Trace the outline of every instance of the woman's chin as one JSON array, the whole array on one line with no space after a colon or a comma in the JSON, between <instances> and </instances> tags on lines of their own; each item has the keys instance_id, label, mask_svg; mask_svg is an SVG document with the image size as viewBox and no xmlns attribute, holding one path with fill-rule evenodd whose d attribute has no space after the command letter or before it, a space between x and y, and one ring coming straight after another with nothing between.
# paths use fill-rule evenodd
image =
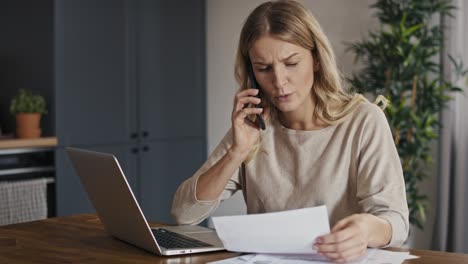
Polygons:
<instances>
[{"instance_id":1,"label":"woman's chin","mask_svg":"<svg viewBox=\"0 0 468 264\"><path fill-rule=\"evenodd\" d=\"M294 110L297 110L297 107L295 105L288 103L290 104L276 104L276 108L280 111L284 113L296 111Z\"/></svg>"}]
</instances>

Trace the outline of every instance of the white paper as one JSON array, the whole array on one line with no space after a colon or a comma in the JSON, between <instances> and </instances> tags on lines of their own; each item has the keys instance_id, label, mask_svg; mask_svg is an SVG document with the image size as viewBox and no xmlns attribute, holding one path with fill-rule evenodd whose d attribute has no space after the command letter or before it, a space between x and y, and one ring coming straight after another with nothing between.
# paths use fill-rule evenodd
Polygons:
<instances>
[{"instance_id":1,"label":"white paper","mask_svg":"<svg viewBox=\"0 0 468 264\"><path fill-rule=\"evenodd\" d=\"M408 260L409 259L415 259L420 257L418 256L412 255L408 255L406 259Z\"/></svg>"},{"instance_id":2,"label":"white paper","mask_svg":"<svg viewBox=\"0 0 468 264\"><path fill-rule=\"evenodd\" d=\"M212 264L294 264L327 264L332 263L324 258L314 254L312 255L301 255L289 254L285 255L271 254L250 254L209 263ZM410 255L409 252L395 252L377 249L368 249L366 255L359 259L353 262L349 262L352 264L400 264L407 259L419 258L416 256Z\"/></svg>"},{"instance_id":3,"label":"white paper","mask_svg":"<svg viewBox=\"0 0 468 264\"><path fill-rule=\"evenodd\" d=\"M272 213L216 217L213 218L213 223L216 229L217 233L227 250L236 252L288 254L311 254L316 252L312 247L317 237L323 235L330 233L329 221L326 206L319 206L317 207L285 211Z\"/></svg>"},{"instance_id":4,"label":"white paper","mask_svg":"<svg viewBox=\"0 0 468 264\"><path fill-rule=\"evenodd\" d=\"M374 249L373 254L369 254L367 263L380 264L399 264L406 260L406 259L410 259L419 258L416 256L410 255L409 252L396 252L384 250L380 250Z\"/></svg>"},{"instance_id":5,"label":"white paper","mask_svg":"<svg viewBox=\"0 0 468 264\"><path fill-rule=\"evenodd\" d=\"M247 262L257 255L254 254L247 254L249 255L244 255L232 258L221 260L219 261L209 262L206 264L242 264L249 263Z\"/></svg>"},{"instance_id":6,"label":"white paper","mask_svg":"<svg viewBox=\"0 0 468 264\"><path fill-rule=\"evenodd\" d=\"M245 264L287 264L291 263L302 264L323 264L321 263L329 264L330 262L316 254L312 255L283 255L285 256L279 255L258 254L243 264Z\"/></svg>"}]
</instances>

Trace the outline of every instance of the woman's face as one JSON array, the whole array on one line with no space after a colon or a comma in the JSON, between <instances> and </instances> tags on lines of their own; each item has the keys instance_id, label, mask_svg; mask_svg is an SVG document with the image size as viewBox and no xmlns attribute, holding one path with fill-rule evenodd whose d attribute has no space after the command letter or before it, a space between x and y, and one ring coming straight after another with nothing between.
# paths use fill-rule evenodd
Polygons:
<instances>
[{"instance_id":1,"label":"woman's face","mask_svg":"<svg viewBox=\"0 0 468 264\"><path fill-rule=\"evenodd\" d=\"M268 36L264 36L257 40L249 51L249 55L251 59L256 79L266 98L283 113L313 110L312 98L310 93L314 80L314 65L311 51L299 46Z\"/></svg>"}]
</instances>

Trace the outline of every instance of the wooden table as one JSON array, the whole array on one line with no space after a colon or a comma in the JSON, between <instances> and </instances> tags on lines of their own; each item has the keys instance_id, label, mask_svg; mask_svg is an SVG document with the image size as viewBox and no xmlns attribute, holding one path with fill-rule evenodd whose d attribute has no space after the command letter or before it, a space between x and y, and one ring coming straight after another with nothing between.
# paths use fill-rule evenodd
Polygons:
<instances>
[{"instance_id":1,"label":"wooden table","mask_svg":"<svg viewBox=\"0 0 468 264\"><path fill-rule=\"evenodd\" d=\"M169 264L202 263L234 257L240 254L225 251L221 252L196 254L177 257L159 257L113 238L106 233L96 215L86 214L59 218L51 218L44 220L5 226L0 227L0 263L131 263L149 263L156 264L165 263ZM451 264L468 263L468 255L420 250L410 250L413 255L421 256L419 259L408 260L403 263ZM158 226L158 224L151 224L151 226Z\"/></svg>"}]
</instances>

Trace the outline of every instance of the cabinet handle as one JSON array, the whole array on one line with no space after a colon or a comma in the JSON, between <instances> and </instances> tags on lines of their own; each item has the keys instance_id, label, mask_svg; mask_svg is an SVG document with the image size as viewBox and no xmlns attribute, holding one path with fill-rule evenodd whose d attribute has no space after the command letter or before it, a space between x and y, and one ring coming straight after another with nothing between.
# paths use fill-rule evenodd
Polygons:
<instances>
[{"instance_id":1,"label":"cabinet handle","mask_svg":"<svg viewBox=\"0 0 468 264\"><path fill-rule=\"evenodd\" d=\"M149 151L149 147L148 146L144 146L142 150L144 151L142 152L146 152Z\"/></svg>"},{"instance_id":2,"label":"cabinet handle","mask_svg":"<svg viewBox=\"0 0 468 264\"><path fill-rule=\"evenodd\" d=\"M138 135L136 132L132 132L134 133L131 133L131 137L132 139L136 139Z\"/></svg>"},{"instance_id":3,"label":"cabinet handle","mask_svg":"<svg viewBox=\"0 0 468 264\"><path fill-rule=\"evenodd\" d=\"M139 152L139 149L136 147L135 147L131 149L131 152L135 154Z\"/></svg>"},{"instance_id":4,"label":"cabinet handle","mask_svg":"<svg viewBox=\"0 0 468 264\"><path fill-rule=\"evenodd\" d=\"M143 131L142 133L142 137L146 138L147 137L149 136L149 132L147 131Z\"/></svg>"}]
</instances>

